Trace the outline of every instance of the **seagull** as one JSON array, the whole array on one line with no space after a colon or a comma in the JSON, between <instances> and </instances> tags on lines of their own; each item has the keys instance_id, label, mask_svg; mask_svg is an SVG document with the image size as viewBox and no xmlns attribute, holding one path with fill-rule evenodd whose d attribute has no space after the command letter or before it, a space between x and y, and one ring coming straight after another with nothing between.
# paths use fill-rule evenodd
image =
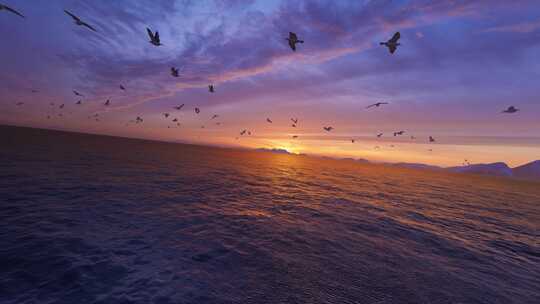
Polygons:
<instances>
[{"instance_id":1,"label":"seagull","mask_svg":"<svg viewBox=\"0 0 540 304\"><path fill-rule=\"evenodd\" d=\"M380 138L383 134L384 133L381 133L377 134L377 137Z\"/></svg>"},{"instance_id":2,"label":"seagull","mask_svg":"<svg viewBox=\"0 0 540 304\"><path fill-rule=\"evenodd\" d=\"M65 13L72 17L75 23L76 24L80 26L84 26L95 32L97 32L95 28L94 28L88 24L84 22L78 17L66 10L64 10Z\"/></svg>"},{"instance_id":3,"label":"seagull","mask_svg":"<svg viewBox=\"0 0 540 304\"><path fill-rule=\"evenodd\" d=\"M328 132L332 131L334 128L330 126L326 127L323 127L324 130Z\"/></svg>"},{"instance_id":4,"label":"seagull","mask_svg":"<svg viewBox=\"0 0 540 304\"><path fill-rule=\"evenodd\" d=\"M178 122L178 120L179 119L175 118L171 121L176 122Z\"/></svg>"},{"instance_id":5,"label":"seagull","mask_svg":"<svg viewBox=\"0 0 540 304\"><path fill-rule=\"evenodd\" d=\"M429 136L429 142L435 142L435 139L431 136Z\"/></svg>"},{"instance_id":6,"label":"seagull","mask_svg":"<svg viewBox=\"0 0 540 304\"><path fill-rule=\"evenodd\" d=\"M519 109L518 109L513 106L510 106L505 110L500 113L515 113L519 111Z\"/></svg>"},{"instance_id":7,"label":"seagull","mask_svg":"<svg viewBox=\"0 0 540 304\"><path fill-rule=\"evenodd\" d=\"M210 93L214 93L215 91L214 90L214 86L215 85L211 84L208 86L209 90Z\"/></svg>"},{"instance_id":8,"label":"seagull","mask_svg":"<svg viewBox=\"0 0 540 304\"><path fill-rule=\"evenodd\" d=\"M243 129L240 133L240 135L244 136L243 135L248 131L244 129L244 131Z\"/></svg>"},{"instance_id":9,"label":"seagull","mask_svg":"<svg viewBox=\"0 0 540 304\"><path fill-rule=\"evenodd\" d=\"M372 104L366 107L366 109L368 109L372 107L378 107L382 105L389 104L386 102L378 102L374 104Z\"/></svg>"},{"instance_id":10,"label":"seagull","mask_svg":"<svg viewBox=\"0 0 540 304\"><path fill-rule=\"evenodd\" d=\"M154 34L149 28L145 28L147 29L147 32L150 38L150 43L156 46L158 46L162 45L160 41L159 33L156 31Z\"/></svg>"},{"instance_id":11,"label":"seagull","mask_svg":"<svg viewBox=\"0 0 540 304\"><path fill-rule=\"evenodd\" d=\"M271 119L268 118L265 120L269 123L273 123Z\"/></svg>"},{"instance_id":12,"label":"seagull","mask_svg":"<svg viewBox=\"0 0 540 304\"><path fill-rule=\"evenodd\" d=\"M171 75L174 77L179 77L179 69L177 68L171 67Z\"/></svg>"},{"instance_id":13,"label":"seagull","mask_svg":"<svg viewBox=\"0 0 540 304\"><path fill-rule=\"evenodd\" d=\"M168 118L170 114L168 113L163 113L164 117L167 118Z\"/></svg>"},{"instance_id":14,"label":"seagull","mask_svg":"<svg viewBox=\"0 0 540 304\"><path fill-rule=\"evenodd\" d=\"M124 91L127 89L122 85L120 85L119 88Z\"/></svg>"},{"instance_id":15,"label":"seagull","mask_svg":"<svg viewBox=\"0 0 540 304\"><path fill-rule=\"evenodd\" d=\"M380 45L384 45L388 47L390 53L393 54L396 50L398 45L399 47L400 43L398 43L398 41L400 38L400 32L396 32L391 39L386 42L380 42Z\"/></svg>"},{"instance_id":16,"label":"seagull","mask_svg":"<svg viewBox=\"0 0 540 304\"><path fill-rule=\"evenodd\" d=\"M110 105L110 101L108 98L107 100L104 104L105 106L109 106Z\"/></svg>"},{"instance_id":17,"label":"seagull","mask_svg":"<svg viewBox=\"0 0 540 304\"><path fill-rule=\"evenodd\" d=\"M297 135L293 135L292 137L293 139L297 139L299 137Z\"/></svg>"},{"instance_id":18,"label":"seagull","mask_svg":"<svg viewBox=\"0 0 540 304\"><path fill-rule=\"evenodd\" d=\"M214 114L211 119L215 119L216 118L220 116L216 114L215 114Z\"/></svg>"},{"instance_id":19,"label":"seagull","mask_svg":"<svg viewBox=\"0 0 540 304\"><path fill-rule=\"evenodd\" d=\"M304 43L304 41L302 40L298 40L297 36L295 33L291 32L289 32L289 37L287 38L285 38L288 42L289 45L293 51L296 51L296 44L299 43Z\"/></svg>"},{"instance_id":20,"label":"seagull","mask_svg":"<svg viewBox=\"0 0 540 304\"><path fill-rule=\"evenodd\" d=\"M181 104L181 105L173 107L175 108L173 109L180 110L184 107L184 104Z\"/></svg>"},{"instance_id":21,"label":"seagull","mask_svg":"<svg viewBox=\"0 0 540 304\"><path fill-rule=\"evenodd\" d=\"M136 121L136 123L140 123L144 121L143 120L141 117L137 116Z\"/></svg>"},{"instance_id":22,"label":"seagull","mask_svg":"<svg viewBox=\"0 0 540 304\"><path fill-rule=\"evenodd\" d=\"M24 18L26 17L17 11L5 5L1 4L0 5L0 11L5 10L12 13L17 15L23 18Z\"/></svg>"},{"instance_id":23,"label":"seagull","mask_svg":"<svg viewBox=\"0 0 540 304\"><path fill-rule=\"evenodd\" d=\"M401 135L402 135L406 132L404 131L397 131L399 132L394 132L394 136Z\"/></svg>"},{"instance_id":24,"label":"seagull","mask_svg":"<svg viewBox=\"0 0 540 304\"><path fill-rule=\"evenodd\" d=\"M76 102L77 105L81 105L82 104L82 100L80 100Z\"/></svg>"},{"instance_id":25,"label":"seagull","mask_svg":"<svg viewBox=\"0 0 540 304\"><path fill-rule=\"evenodd\" d=\"M299 123L298 122L298 119L296 118L291 118L291 121L295 124Z\"/></svg>"},{"instance_id":26,"label":"seagull","mask_svg":"<svg viewBox=\"0 0 540 304\"><path fill-rule=\"evenodd\" d=\"M75 90L73 90L73 92L76 96L80 96L82 97L85 96Z\"/></svg>"},{"instance_id":27,"label":"seagull","mask_svg":"<svg viewBox=\"0 0 540 304\"><path fill-rule=\"evenodd\" d=\"M296 128L296 124L292 124L291 126L295 128Z\"/></svg>"},{"instance_id":28,"label":"seagull","mask_svg":"<svg viewBox=\"0 0 540 304\"><path fill-rule=\"evenodd\" d=\"M199 114L200 113L200 109L196 107L194 110L195 110L196 114Z\"/></svg>"}]
</instances>

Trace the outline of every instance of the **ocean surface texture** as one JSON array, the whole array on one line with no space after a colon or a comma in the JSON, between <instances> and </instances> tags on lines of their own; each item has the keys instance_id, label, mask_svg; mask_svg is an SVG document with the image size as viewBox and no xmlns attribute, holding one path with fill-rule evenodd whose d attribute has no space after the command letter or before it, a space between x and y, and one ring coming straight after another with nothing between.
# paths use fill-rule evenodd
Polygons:
<instances>
[{"instance_id":1,"label":"ocean surface texture","mask_svg":"<svg viewBox=\"0 0 540 304\"><path fill-rule=\"evenodd\" d=\"M174 144L8 127L0 127L0 303L359 303L529 303L540 304L540 183L416 170L300 156Z\"/></svg>"}]
</instances>

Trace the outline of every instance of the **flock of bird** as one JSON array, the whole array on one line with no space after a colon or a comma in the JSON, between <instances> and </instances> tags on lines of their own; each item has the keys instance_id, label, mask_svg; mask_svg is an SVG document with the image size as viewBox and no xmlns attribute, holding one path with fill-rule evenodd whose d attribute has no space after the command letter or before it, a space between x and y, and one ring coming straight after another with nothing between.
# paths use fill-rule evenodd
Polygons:
<instances>
[{"instance_id":1,"label":"flock of bird","mask_svg":"<svg viewBox=\"0 0 540 304\"><path fill-rule=\"evenodd\" d=\"M396 32L387 42L380 42L380 45L386 46L391 54L394 54L400 45L399 40L401 36L400 32ZM289 46L293 52L297 52L297 44L303 44L305 40L300 40L295 32L289 32L288 38L284 38L288 41ZM95 28L71 12L64 10L67 15L71 17L76 25L84 27L94 32L98 32ZM163 45L158 31L153 32L150 28L146 28L149 39L149 43L157 47ZM0 12L4 10L25 19L25 16L13 8L0 4ZM170 67L170 73L172 77L180 77L180 68L174 67ZM510 106L501 112L511 114L520 111L516 107ZM388 102L377 102L366 107L366 109L374 108L378 108L383 105L388 105ZM141 124L144 121L142 117L138 116L133 120L131 120L127 123ZM252 130L242 129L239 136L252 135ZM293 128L297 127L299 121L298 118L291 118ZM335 127L329 126L323 126L323 130L327 132L333 131ZM208 84L208 91L215 94L215 88L213 84ZM401 130L392 133L394 137L403 135L405 131ZM95 114L87 117L99 121L99 114ZM84 95L73 89L74 96L84 97ZM172 120L179 128L180 122L176 116ZM186 105L182 104L172 108L179 111ZM427 138L430 144L436 141L431 135ZM103 105L108 106L112 105L110 99L107 99ZM170 113L162 113L166 120L170 117ZM201 112L199 108L195 106L194 110L197 115ZM119 88L124 91L127 90L125 86L119 84ZM270 118L266 118L266 122L272 124L273 122ZM212 121L220 116L215 114L211 118ZM384 133L378 133L375 137L381 138ZM78 100L75 105L81 105L83 100ZM66 104L61 104L58 108L63 109ZM19 102L15 105L20 106L25 103ZM299 135L293 135L292 138L297 139ZM216 122L215 125L221 125L221 122ZM380 146L375 146L374 149L380 149ZM51 115L47 115L47 119L51 119ZM417 137L410 136L413 141ZM354 137L350 142L355 143ZM32 90L33 93L39 92L36 90ZM62 112L57 115L62 116ZM49 104L54 106L54 103Z\"/></svg>"}]
</instances>

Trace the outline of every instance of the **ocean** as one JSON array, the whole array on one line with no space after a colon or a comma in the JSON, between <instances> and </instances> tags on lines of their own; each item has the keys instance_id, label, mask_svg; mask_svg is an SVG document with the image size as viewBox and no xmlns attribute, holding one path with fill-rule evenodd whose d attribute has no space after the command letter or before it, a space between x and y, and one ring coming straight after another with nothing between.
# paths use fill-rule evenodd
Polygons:
<instances>
[{"instance_id":1,"label":"ocean","mask_svg":"<svg viewBox=\"0 0 540 304\"><path fill-rule=\"evenodd\" d=\"M425 171L350 161L253 151L168 143L4 126L0 128L0 303L487 303L540 303L540 183L499 178Z\"/></svg>"}]
</instances>

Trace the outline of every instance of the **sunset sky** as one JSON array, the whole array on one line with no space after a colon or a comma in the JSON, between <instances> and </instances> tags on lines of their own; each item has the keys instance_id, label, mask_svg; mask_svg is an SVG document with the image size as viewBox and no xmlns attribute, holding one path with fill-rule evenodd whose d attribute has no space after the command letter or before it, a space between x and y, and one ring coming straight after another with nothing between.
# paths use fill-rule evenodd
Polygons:
<instances>
[{"instance_id":1,"label":"sunset sky","mask_svg":"<svg viewBox=\"0 0 540 304\"><path fill-rule=\"evenodd\" d=\"M466 158L472 163L503 161L513 167L540 158L540 2L535 0L419 1L271 1L267 0L161 1L44 1L0 0L25 15L24 19L5 11L0 11L0 124L27 126L172 141L256 148L283 148L292 152L395 162L417 162L447 166L461 165ZM387 40L397 31L401 32L401 45L393 56L378 42ZM306 42L293 53L285 39L291 30ZM96 28L97 33L76 25L63 9L73 13ZM149 44L146 27L159 31L163 45L158 47ZM511 104L521 110L516 114L501 114ZM180 68L180 78L171 77L169 70L172 66ZM367 105L382 101L390 104L365 110ZM140 124L125 124L138 116L145 120ZM82 105L74 104L81 98L73 94L73 89L83 94ZM299 118L298 126L294 129L289 118ZM392 132L405 130L404 136L394 137ZM206 86L215 84L216 92L211 94ZM244 129L251 130L252 136L239 135ZM322 126L334 126L333 132L324 131ZM179 129L172 121L175 117L181 122ZM98 113L101 121L87 118ZM185 103L181 112L172 108ZM427 142L430 135L436 139L435 144ZM108 98L112 103L107 108L103 104ZM202 109L200 115L194 112L195 107ZM166 119L163 115L166 111L172 115ZM380 140L376 133L385 133Z\"/></svg>"}]
</instances>

